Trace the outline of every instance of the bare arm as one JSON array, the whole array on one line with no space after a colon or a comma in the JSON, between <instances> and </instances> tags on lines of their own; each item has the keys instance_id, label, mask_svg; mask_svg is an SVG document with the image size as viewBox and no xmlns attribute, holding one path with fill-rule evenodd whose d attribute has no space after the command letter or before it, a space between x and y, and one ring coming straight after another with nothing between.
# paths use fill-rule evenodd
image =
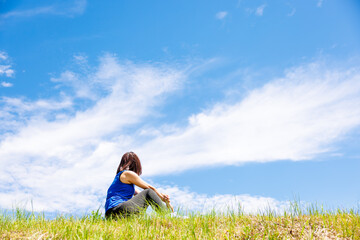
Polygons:
<instances>
[{"instance_id":1,"label":"bare arm","mask_svg":"<svg viewBox=\"0 0 360 240\"><path fill-rule=\"evenodd\" d=\"M167 206L173 210L173 208L170 203L170 199L168 195L160 193L156 188L147 183L138 176L135 172L131 171L125 171L125 172L121 174L120 179L123 183L132 184L134 184L139 187L145 189L152 189L160 198L163 201L167 204Z\"/></svg>"}]
</instances>

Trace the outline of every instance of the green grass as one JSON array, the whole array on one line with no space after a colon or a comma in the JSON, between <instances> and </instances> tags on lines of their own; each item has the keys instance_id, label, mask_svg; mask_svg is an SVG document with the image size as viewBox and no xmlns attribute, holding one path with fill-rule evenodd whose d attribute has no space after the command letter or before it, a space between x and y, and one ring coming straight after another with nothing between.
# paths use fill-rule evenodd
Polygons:
<instances>
[{"instance_id":1,"label":"green grass","mask_svg":"<svg viewBox=\"0 0 360 240\"><path fill-rule=\"evenodd\" d=\"M7 239L360 239L360 213L353 210L343 211L345 210L327 211L311 206L305 212L301 211L297 204L293 204L291 210L278 215L270 211L257 214L245 214L241 212L229 212L225 214L218 214L214 211L207 214L191 213L187 219L176 217L171 217L165 214L143 214L125 219L105 220L98 210L80 218L59 216L52 220L48 220L42 215L37 215L18 209L9 214L0 214L0 239Z\"/></svg>"}]
</instances>

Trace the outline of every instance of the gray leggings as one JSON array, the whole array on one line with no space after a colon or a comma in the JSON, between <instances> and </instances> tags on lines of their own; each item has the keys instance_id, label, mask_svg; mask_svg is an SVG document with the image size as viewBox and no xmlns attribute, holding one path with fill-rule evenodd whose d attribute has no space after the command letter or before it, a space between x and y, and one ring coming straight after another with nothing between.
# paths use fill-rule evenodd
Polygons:
<instances>
[{"instance_id":1,"label":"gray leggings","mask_svg":"<svg viewBox=\"0 0 360 240\"><path fill-rule=\"evenodd\" d=\"M105 214L106 218L117 216L124 217L129 216L133 214L137 214L141 212L146 210L149 205L156 211L159 211L166 210L166 208L162 201L156 193L151 189L145 189L135 196L129 200L121 203L115 207L108 210L107 210Z\"/></svg>"}]
</instances>

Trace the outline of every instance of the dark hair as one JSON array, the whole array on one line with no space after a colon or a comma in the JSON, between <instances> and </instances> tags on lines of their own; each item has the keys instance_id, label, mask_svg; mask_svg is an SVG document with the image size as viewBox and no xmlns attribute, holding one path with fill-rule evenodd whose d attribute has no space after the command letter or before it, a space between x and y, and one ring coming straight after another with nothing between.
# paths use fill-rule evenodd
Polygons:
<instances>
[{"instance_id":1,"label":"dark hair","mask_svg":"<svg viewBox=\"0 0 360 240\"><path fill-rule=\"evenodd\" d=\"M133 152L128 152L123 155L120 163L117 169L117 174L121 171L125 170L129 170L133 171L139 175L139 177L142 173L142 168L140 160L137 155Z\"/></svg>"}]
</instances>

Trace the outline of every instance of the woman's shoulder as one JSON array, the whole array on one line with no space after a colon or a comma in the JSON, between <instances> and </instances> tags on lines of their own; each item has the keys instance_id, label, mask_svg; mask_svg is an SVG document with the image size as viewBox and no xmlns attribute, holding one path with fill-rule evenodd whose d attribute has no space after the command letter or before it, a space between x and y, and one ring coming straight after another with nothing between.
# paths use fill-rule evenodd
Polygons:
<instances>
[{"instance_id":1,"label":"woman's shoulder","mask_svg":"<svg viewBox=\"0 0 360 240\"><path fill-rule=\"evenodd\" d=\"M128 170L124 170L122 174L120 176L120 181L124 183L129 184L133 181L131 180L138 176L135 172Z\"/></svg>"},{"instance_id":2,"label":"woman's shoulder","mask_svg":"<svg viewBox=\"0 0 360 240\"><path fill-rule=\"evenodd\" d=\"M124 170L122 175L127 176L138 176L134 171L128 170Z\"/></svg>"}]
</instances>

